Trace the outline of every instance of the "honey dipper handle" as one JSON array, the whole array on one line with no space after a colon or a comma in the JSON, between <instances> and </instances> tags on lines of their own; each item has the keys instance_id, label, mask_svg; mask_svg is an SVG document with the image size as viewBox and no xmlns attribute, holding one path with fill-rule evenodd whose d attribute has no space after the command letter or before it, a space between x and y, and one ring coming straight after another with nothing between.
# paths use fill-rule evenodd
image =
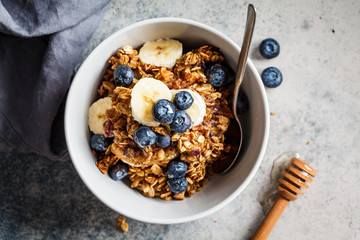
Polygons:
<instances>
[{"instance_id":1,"label":"honey dipper handle","mask_svg":"<svg viewBox=\"0 0 360 240\"><path fill-rule=\"evenodd\" d=\"M253 238L253 240L263 240L267 239L267 238L270 233L286 207L288 205L289 201L281 196L279 194L279 196L277 200L263 221L255 234Z\"/></svg>"}]
</instances>

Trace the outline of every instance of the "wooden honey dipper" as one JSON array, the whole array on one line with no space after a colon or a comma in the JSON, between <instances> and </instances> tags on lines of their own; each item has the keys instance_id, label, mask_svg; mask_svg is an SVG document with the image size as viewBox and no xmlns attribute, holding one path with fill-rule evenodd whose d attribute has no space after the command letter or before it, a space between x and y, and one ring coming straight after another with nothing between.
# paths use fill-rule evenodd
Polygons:
<instances>
[{"instance_id":1,"label":"wooden honey dipper","mask_svg":"<svg viewBox=\"0 0 360 240\"><path fill-rule=\"evenodd\" d=\"M291 164L287 165L286 169L283 173L284 178L280 178L279 181L278 192L279 194L277 199L273 206L261 224L254 236L252 240L262 240L266 239L270 233L286 207L290 201L294 201L298 198L297 194L303 195L304 193L301 188L307 189L308 185L304 182L312 182L312 177L315 177L317 171L312 168L306 163L296 158L291 159Z\"/></svg>"}]
</instances>

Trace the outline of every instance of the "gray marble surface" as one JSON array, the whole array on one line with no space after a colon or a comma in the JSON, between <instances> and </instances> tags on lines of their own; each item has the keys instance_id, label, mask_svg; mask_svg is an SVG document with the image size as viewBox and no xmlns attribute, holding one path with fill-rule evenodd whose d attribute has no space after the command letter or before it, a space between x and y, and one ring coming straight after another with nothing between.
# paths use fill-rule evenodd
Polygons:
<instances>
[{"instance_id":1,"label":"gray marble surface","mask_svg":"<svg viewBox=\"0 0 360 240\"><path fill-rule=\"evenodd\" d=\"M257 199L269 183L274 159L286 151L296 151L318 171L318 175L302 197L289 205L273 230L268 239L360 239L360 167L359 163L360 149L360 2L356 0L331 0L327 1L313 0L299 1L291 0L265 1L255 0L251 2L257 7L257 20L250 57L260 72L268 66L276 66L283 72L284 82L276 89L266 89L270 110L277 113L271 116L270 137L264 159L252 182L234 201L210 216L192 222L173 225L148 224L129 219L129 233L123 233L116 225L116 218L121 216L112 211L93 196L79 178L70 161L64 162L55 162L34 154L24 154L0 140L0 239L189 239L249 239L253 235L264 216L262 208ZM240 45L242 39L248 1L232 1L228 0L212 1L118 1L113 2L85 51L84 58L104 39L117 30L141 20L158 17L180 17L196 20L218 29ZM262 39L269 37L277 39L281 45L281 53L276 59L264 60L258 53L258 46Z\"/></svg>"}]
</instances>

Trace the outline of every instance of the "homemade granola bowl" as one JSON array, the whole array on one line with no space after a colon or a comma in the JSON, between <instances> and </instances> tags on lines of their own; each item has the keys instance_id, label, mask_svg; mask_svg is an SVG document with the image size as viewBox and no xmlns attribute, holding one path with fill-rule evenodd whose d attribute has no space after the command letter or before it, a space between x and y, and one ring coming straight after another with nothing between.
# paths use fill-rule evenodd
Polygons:
<instances>
[{"instance_id":1,"label":"homemade granola bowl","mask_svg":"<svg viewBox=\"0 0 360 240\"><path fill-rule=\"evenodd\" d=\"M251 60L248 62L241 90L247 97L249 103L249 110L240 116L243 130L243 141L239 160L227 174L214 174L202 168L201 180L196 184L196 165L189 161L186 180L189 185L182 195L169 192L166 179L164 162L159 161L152 165L139 167L139 162L147 162L133 157L135 167L130 166L128 179L116 182L106 174L108 166L114 163L112 159L121 156L126 158L129 153L139 154L133 149L139 148L133 143L132 135L128 139L120 130L116 132L116 126L110 120L116 117L116 110L108 111L106 115L113 125L104 128L114 134L114 142L105 153L97 154L90 147L89 143L94 131L89 129L88 120L89 107L100 97L111 96L113 106L127 109L130 103L123 105L124 99L128 101L134 85L149 76L165 82L169 89L187 88L173 78L173 83L161 74L175 76L182 61L177 61L174 69L168 68L146 70L129 62L128 58L137 59L138 50L144 43L160 39L175 39L183 44L184 53L192 51L213 64L223 60L230 69L236 69L240 48L230 39L220 32L206 25L191 20L175 18L159 18L139 22L114 33L95 48L83 63L74 78L68 94L65 112L65 133L69 153L76 170L85 184L98 199L115 211L125 216L144 222L164 224L172 224L195 220L215 212L233 200L248 185L255 174L262 160L267 144L269 129L269 113L266 95L261 79ZM228 91L215 88L208 84L205 75L199 69L206 67L192 68L191 77L196 70L203 80L188 86L203 97L206 103L206 113L204 120L212 121L208 102L213 97L224 103L226 94L232 91L230 86ZM112 75L119 61L124 61L141 75L136 76L131 86L114 89ZM186 135L196 137L198 142L206 142L206 137L196 135L196 131L189 131L182 134L172 133L173 145L168 146L175 151L165 151L165 155L178 151L177 146L181 145L180 141L186 139ZM193 158L207 151L208 159L218 159L220 150L211 152L202 145L201 149L192 151L189 156L180 154L181 160L194 154ZM128 131L139 128L139 123L135 121L135 113L128 109L128 117L123 114ZM143 148L149 155L149 149L154 152L164 154L163 150L155 148ZM220 123L229 119L225 116L215 117ZM137 177L144 177L143 182L138 182ZM192 177L188 176L189 171L194 171ZM123 140L127 147L121 148ZM220 144L223 151L227 147ZM146 175L148 170L154 175ZM208 89L198 87L207 85ZM109 94L105 89L111 89ZM214 91L212 95L207 92ZM200 146L195 144L195 148Z\"/></svg>"}]
</instances>

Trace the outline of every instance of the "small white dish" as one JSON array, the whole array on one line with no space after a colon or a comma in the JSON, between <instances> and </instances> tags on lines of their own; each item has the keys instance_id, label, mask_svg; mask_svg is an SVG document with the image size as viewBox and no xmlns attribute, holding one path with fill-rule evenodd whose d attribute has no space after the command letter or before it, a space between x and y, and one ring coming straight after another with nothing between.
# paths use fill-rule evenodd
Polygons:
<instances>
[{"instance_id":1,"label":"small white dish","mask_svg":"<svg viewBox=\"0 0 360 240\"><path fill-rule=\"evenodd\" d=\"M144 197L141 193L129 187L122 182L113 181L109 176L101 174L95 164L95 158L92 154L89 145L90 134L87 122L87 115L88 109L95 98L97 90L107 65L108 58L116 53L119 48L129 45L137 48L147 41L168 37L180 40L186 48L196 48L206 44L210 44L219 47L223 53L228 64L235 70L240 49L233 41L217 30L203 24L191 20L175 18L160 18L141 21L116 32L106 39L95 48L82 64L73 80L68 94L65 113L65 131L67 144L71 159L78 173L85 184L98 199L115 211L130 218L145 222L163 224L173 224L195 220L215 212L233 200L249 183L254 176L263 158L268 140L269 128L269 112L266 94L260 76L249 58L244 79L241 89L248 97L250 104L250 109L243 119L244 138L240 162L227 174L211 176L208 182L201 191L182 201L177 200L167 201L161 199Z\"/></svg>"}]
</instances>

